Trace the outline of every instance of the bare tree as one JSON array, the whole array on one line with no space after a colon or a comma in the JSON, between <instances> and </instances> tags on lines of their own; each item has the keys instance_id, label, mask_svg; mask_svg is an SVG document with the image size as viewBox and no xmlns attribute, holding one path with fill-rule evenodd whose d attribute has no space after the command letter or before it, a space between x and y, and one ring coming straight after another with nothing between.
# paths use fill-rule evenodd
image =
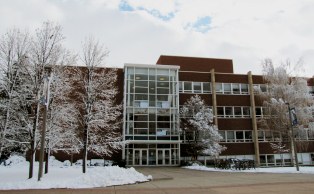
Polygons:
<instances>
[{"instance_id":1,"label":"bare tree","mask_svg":"<svg viewBox=\"0 0 314 194\"><path fill-rule=\"evenodd\" d=\"M64 38L61 31L62 31L61 26L48 21L43 23L42 27L36 30L36 33L33 39L31 48L30 57L30 64L28 67L27 71L30 78L30 90L32 91L31 95L32 95L34 111L32 112L33 118L33 124L32 129L29 134L30 136L30 146L29 150L30 154L30 159L29 178L33 178L33 165L35 157L36 149L39 144L37 136L39 129L40 120L41 100L43 96L43 92L44 80L45 76L48 76L46 70L51 68L61 63L60 60L64 58L62 56L65 51L62 47L62 42Z\"/></svg>"},{"instance_id":2,"label":"bare tree","mask_svg":"<svg viewBox=\"0 0 314 194\"><path fill-rule=\"evenodd\" d=\"M289 149L286 148L286 144L284 144L282 139L281 138L277 138L275 139L276 143L271 143L270 141L270 145L271 147L274 151L274 153L280 154L281 160L281 166L285 165L284 164L284 159L283 154L289 152Z\"/></svg>"},{"instance_id":3,"label":"bare tree","mask_svg":"<svg viewBox=\"0 0 314 194\"><path fill-rule=\"evenodd\" d=\"M117 92L117 73L115 69L105 68L97 68L104 65L104 60L108 53L108 52L105 48L92 38L88 38L83 45L83 52L82 61L85 66L75 68L75 72L70 72L76 76L73 76L74 85L76 86L74 99L76 100L78 108L80 112L80 117L83 141L83 173L86 173L87 159L88 152L92 152L101 155L111 155L114 150L121 149L122 141L122 137L119 131L121 126L120 118L121 112L121 105L117 105L115 99Z\"/></svg>"},{"instance_id":4,"label":"bare tree","mask_svg":"<svg viewBox=\"0 0 314 194\"><path fill-rule=\"evenodd\" d=\"M309 92L306 79L299 77L294 77L287 71L291 64L289 61L276 68L270 58L263 61L263 76L267 85L267 92L260 92L260 96L263 102L263 106L265 107L265 116L260 122L260 128L262 129L273 130L281 133L283 137L287 137L287 140L290 141L290 148L293 161L293 164L296 164L295 144L294 145L295 134L305 126L308 126L311 121L313 121L312 113L313 105L313 99ZM298 124L292 123L291 113L292 107L293 107L298 120ZM292 133L294 129L296 133Z\"/></svg>"},{"instance_id":5,"label":"bare tree","mask_svg":"<svg viewBox=\"0 0 314 194\"><path fill-rule=\"evenodd\" d=\"M213 123L213 117L212 110L205 106L204 102L199 95L195 95L190 98L184 105L181 109L181 127L183 131L186 135L186 139L189 146L188 151L192 156L195 161L200 154L204 154L217 157L222 151L226 149L226 147L220 145L219 142L222 138L218 132L218 128Z\"/></svg>"}]
</instances>

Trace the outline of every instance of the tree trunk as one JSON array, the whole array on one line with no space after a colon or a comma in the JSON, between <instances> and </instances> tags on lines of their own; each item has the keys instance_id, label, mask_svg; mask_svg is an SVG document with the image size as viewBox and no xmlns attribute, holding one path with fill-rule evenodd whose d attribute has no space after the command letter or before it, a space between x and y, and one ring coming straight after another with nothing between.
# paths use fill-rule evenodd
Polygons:
<instances>
[{"instance_id":1,"label":"tree trunk","mask_svg":"<svg viewBox=\"0 0 314 194\"><path fill-rule=\"evenodd\" d=\"M88 149L87 151L88 139L88 132L87 125L85 125L84 134L84 140L83 155L83 162L82 167L83 173L86 173L87 161L87 157Z\"/></svg>"},{"instance_id":2,"label":"tree trunk","mask_svg":"<svg viewBox=\"0 0 314 194\"><path fill-rule=\"evenodd\" d=\"M39 103L37 103L37 108L35 109L34 118L34 122L31 137L31 145L30 149L31 155L30 155L29 172L29 178L30 180L33 176L33 168L35 159L36 149L36 130L38 126L39 110Z\"/></svg>"},{"instance_id":3,"label":"tree trunk","mask_svg":"<svg viewBox=\"0 0 314 194\"><path fill-rule=\"evenodd\" d=\"M49 169L49 162L50 154L50 150L48 147L46 150L46 157L44 158L46 158L45 162L46 160L45 167L45 174L47 174Z\"/></svg>"}]
</instances>

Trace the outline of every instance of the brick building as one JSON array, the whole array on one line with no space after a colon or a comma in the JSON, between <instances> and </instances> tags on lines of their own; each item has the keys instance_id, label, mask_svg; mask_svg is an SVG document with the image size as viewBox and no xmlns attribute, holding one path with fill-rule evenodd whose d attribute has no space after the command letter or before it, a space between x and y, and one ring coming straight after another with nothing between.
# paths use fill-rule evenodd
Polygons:
<instances>
[{"instance_id":1,"label":"brick building","mask_svg":"<svg viewBox=\"0 0 314 194\"><path fill-rule=\"evenodd\" d=\"M167 56L160 56L156 65L125 64L123 71L119 70L119 77L120 99L123 93L123 138L129 142L122 151L122 158L126 160L127 165L134 166L176 166L189 157L184 152L185 145L185 134L180 133L179 109L190 97L196 94L200 95L207 105L212 108L215 117L214 121L224 139L220 142L228 148L219 157L226 158L253 159L262 165L281 165L279 153L275 155L268 142L274 142L278 134L270 131L259 130L257 124L258 119L263 117L263 110L262 103L255 94L253 88L259 88L263 91L267 90L261 75L252 75L250 71L246 74L234 74L232 60L220 59ZM303 141L307 141L307 146L298 150L299 163L309 165L314 163L314 134L309 131ZM289 165L291 161L290 154L284 154L285 164ZM313 77L309 82L310 92L314 91Z\"/></svg>"}]
</instances>

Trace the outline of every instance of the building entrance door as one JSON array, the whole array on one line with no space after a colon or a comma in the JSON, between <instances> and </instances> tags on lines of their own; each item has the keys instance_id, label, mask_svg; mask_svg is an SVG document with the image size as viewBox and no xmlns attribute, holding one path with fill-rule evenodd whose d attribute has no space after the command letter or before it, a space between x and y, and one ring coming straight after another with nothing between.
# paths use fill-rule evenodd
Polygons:
<instances>
[{"instance_id":1,"label":"building entrance door","mask_svg":"<svg viewBox=\"0 0 314 194\"><path fill-rule=\"evenodd\" d=\"M133 164L136 165L148 165L148 160L147 162L148 156L148 150L146 149L134 149L134 159Z\"/></svg>"},{"instance_id":2,"label":"building entrance door","mask_svg":"<svg viewBox=\"0 0 314 194\"><path fill-rule=\"evenodd\" d=\"M171 165L171 159L170 161L171 157L170 154L170 152L171 154L170 149L157 149L157 165Z\"/></svg>"}]
</instances>

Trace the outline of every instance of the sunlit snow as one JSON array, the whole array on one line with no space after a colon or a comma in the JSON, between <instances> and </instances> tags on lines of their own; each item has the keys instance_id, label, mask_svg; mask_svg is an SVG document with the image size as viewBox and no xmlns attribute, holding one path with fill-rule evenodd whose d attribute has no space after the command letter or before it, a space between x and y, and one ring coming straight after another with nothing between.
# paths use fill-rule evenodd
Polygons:
<instances>
[{"instance_id":1,"label":"sunlit snow","mask_svg":"<svg viewBox=\"0 0 314 194\"><path fill-rule=\"evenodd\" d=\"M130 184L148 181L153 177L149 176L146 176L138 172L133 168L121 168L117 166L109 166L105 167L101 166L88 167L86 175L82 173L82 169L81 165L67 166L68 162L63 163L55 160L50 160L49 173L44 175L40 182L37 181L38 169L38 163L35 163L34 169L34 176L32 179L28 179L28 164L23 157L13 156L6 162L11 164L7 166L0 165L0 190L21 189L37 189L60 188L85 188L104 187L116 185Z\"/></svg>"},{"instance_id":2,"label":"sunlit snow","mask_svg":"<svg viewBox=\"0 0 314 194\"><path fill-rule=\"evenodd\" d=\"M314 174L314 167L307 167L301 166L298 172L296 169L296 167L264 167L253 169L255 168L244 170L225 169L222 169L216 168L203 166L196 164L195 164L191 166L182 167L185 168L195 170L209 171L224 172L240 172L259 173L297 173Z\"/></svg>"}]
</instances>

